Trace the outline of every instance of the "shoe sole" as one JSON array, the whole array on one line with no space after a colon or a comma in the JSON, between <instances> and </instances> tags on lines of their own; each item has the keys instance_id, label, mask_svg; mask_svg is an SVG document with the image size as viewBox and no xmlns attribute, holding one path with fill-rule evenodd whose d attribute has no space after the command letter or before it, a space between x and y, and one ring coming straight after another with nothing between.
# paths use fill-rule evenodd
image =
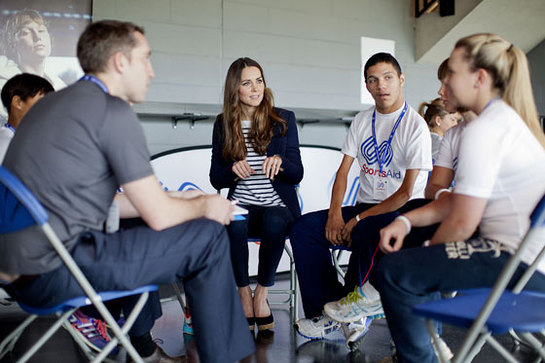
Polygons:
<instances>
[{"instance_id":1,"label":"shoe sole","mask_svg":"<svg viewBox=\"0 0 545 363\"><path fill-rule=\"evenodd\" d=\"M324 309L326 315L332 320L342 323L350 323L355 322L361 319L361 318L380 319L385 318L385 315L383 311L379 310L375 312L370 313L367 315L359 315L355 316L353 315L340 317L340 318L329 314L327 310L328 309Z\"/></svg>"},{"instance_id":2,"label":"shoe sole","mask_svg":"<svg viewBox=\"0 0 545 363\"><path fill-rule=\"evenodd\" d=\"M302 337L309 340L314 341L324 340L327 341L334 342L343 341L340 339L332 339L325 337L327 336L318 337L314 337L308 336L300 332L299 328L295 324L295 329L298 334ZM327 333L328 334L330 334L334 332L339 330L338 328Z\"/></svg>"},{"instance_id":3,"label":"shoe sole","mask_svg":"<svg viewBox=\"0 0 545 363\"><path fill-rule=\"evenodd\" d=\"M363 331L356 339L352 340L347 340L346 343L347 348L352 352L358 350L360 346L368 335L372 320L369 320L369 321L366 325L364 330Z\"/></svg>"},{"instance_id":4,"label":"shoe sole","mask_svg":"<svg viewBox=\"0 0 545 363\"><path fill-rule=\"evenodd\" d=\"M258 325L257 328L258 326L258 331L270 330L274 328L274 322L273 323L262 325Z\"/></svg>"}]
</instances>

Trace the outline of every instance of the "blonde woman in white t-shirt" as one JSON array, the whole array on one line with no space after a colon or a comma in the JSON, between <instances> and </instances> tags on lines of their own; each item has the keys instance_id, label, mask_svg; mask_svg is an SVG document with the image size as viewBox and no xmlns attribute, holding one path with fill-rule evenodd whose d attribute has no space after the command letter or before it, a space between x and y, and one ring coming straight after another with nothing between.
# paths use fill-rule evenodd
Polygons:
<instances>
[{"instance_id":1,"label":"blonde woman in white t-shirt","mask_svg":"<svg viewBox=\"0 0 545 363\"><path fill-rule=\"evenodd\" d=\"M381 231L380 249L387 254L378 265L376 284L400 361L437 361L423 320L411 314L413 306L434 299L437 292L492 286L504 264L519 244L529 224L529 214L545 191L545 137L540 127L534 102L526 56L520 49L504 39L494 34L478 34L459 39L450 57L446 85L457 105L464 106L479 116L466 125L461 136L455 187L453 192L423 207L404 214ZM404 238L413 226L419 227L440 222L439 228L429 242L430 247L401 250ZM541 266L527 286L528 289L545 291L545 268ZM533 249L540 247L534 245L521 260L528 262ZM477 238L471 238L478 226L480 232ZM527 267L521 266L517 275Z\"/></svg>"}]
</instances>

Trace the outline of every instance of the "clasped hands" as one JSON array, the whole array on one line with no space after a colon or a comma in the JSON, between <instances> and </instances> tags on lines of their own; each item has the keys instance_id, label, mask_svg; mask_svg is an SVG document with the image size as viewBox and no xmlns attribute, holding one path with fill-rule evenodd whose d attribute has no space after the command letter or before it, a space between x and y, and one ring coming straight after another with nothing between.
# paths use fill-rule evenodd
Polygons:
<instances>
[{"instance_id":1,"label":"clasped hands","mask_svg":"<svg viewBox=\"0 0 545 363\"><path fill-rule=\"evenodd\" d=\"M345 225L343 218L339 216L330 216L327 221L325 231L327 240L336 246L343 245L350 247L352 242L351 233L358 222L355 218L350 219ZM407 228L405 224L399 220L395 220L391 223L380 230L380 239L379 246L382 252L386 254L398 251L402 248L404 239L407 234Z\"/></svg>"},{"instance_id":2,"label":"clasped hands","mask_svg":"<svg viewBox=\"0 0 545 363\"><path fill-rule=\"evenodd\" d=\"M268 157L263 161L262 168L263 173L268 179L274 180L275 176L283 169L281 168L282 162L282 158L277 155L273 155L275 156ZM232 167L232 171L236 174L239 179L245 179L252 175L257 173L249 164L246 159L235 162Z\"/></svg>"},{"instance_id":3,"label":"clasped hands","mask_svg":"<svg viewBox=\"0 0 545 363\"><path fill-rule=\"evenodd\" d=\"M336 246L344 245L350 247L352 241L351 238L351 233L357 222L355 218L350 219L346 224L342 217L336 216L330 216L327 221L325 231L327 240Z\"/></svg>"}]
</instances>

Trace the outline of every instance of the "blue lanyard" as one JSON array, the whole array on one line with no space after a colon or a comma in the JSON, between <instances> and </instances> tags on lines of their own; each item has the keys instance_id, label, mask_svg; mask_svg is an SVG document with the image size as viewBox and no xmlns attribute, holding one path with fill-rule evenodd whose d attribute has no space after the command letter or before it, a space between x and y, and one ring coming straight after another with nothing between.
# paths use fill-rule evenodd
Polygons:
<instances>
[{"instance_id":1,"label":"blue lanyard","mask_svg":"<svg viewBox=\"0 0 545 363\"><path fill-rule=\"evenodd\" d=\"M372 116L372 133L375 152L377 158L377 162L379 165L380 173L382 173L383 167L387 157L388 151L390 148L392 140L396 131L408 108L406 101L404 104L403 110L394 124L385 148L382 154L383 155L379 154L379 149L377 140L376 135L375 123L376 111L376 107Z\"/></svg>"},{"instance_id":2,"label":"blue lanyard","mask_svg":"<svg viewBox=\"0 0 545 363\"><path fill-rule=\"evenodd\" d=\"M9 123L5 123L4 126L5 127L12 131L15 135L16 132L16 129L11 125Z\"/></svg>"},{"instance_id":3,"label":"blue lanyard","mask_svg":"<svg viewBox=\"0 0 545 363\"><path fill-rule=\"evenodd\" d=\"M79 81L84 80L90 81L98 85L104 92L108 94L109 92L108 88L106 86L101 80L96 77L92 75L84 75Z\"/></svg>"}]
</instances>

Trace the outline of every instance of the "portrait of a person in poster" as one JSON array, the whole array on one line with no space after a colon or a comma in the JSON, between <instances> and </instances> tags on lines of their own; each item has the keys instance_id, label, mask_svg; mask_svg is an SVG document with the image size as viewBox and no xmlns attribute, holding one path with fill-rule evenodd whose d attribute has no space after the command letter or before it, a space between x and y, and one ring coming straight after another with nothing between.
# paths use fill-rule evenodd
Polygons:
<instances>
[{"instance_id":1,"label":"portrait of a person in poster","mask_svg":"<svg viewBox=\"0 0 545 363\"><path fill-rule=\"evenodd\" d=\"M92 0L1 0L0 5L0 90L8 79L23 72L35 74L45 78L58 90L74 82L83 74L76 57L76 47L79 36L91 19ZM5 122L7 115L5 108L0 107L0 122Z\"/></svg>"}]
</instances>

